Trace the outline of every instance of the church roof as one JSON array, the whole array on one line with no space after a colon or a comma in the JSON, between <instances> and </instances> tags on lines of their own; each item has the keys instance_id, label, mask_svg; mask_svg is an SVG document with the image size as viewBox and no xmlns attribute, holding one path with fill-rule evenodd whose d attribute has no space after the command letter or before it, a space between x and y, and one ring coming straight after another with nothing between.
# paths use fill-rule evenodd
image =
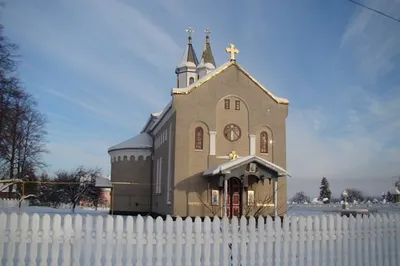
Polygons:
<instances>
[{"instance_id":1,"label":"church roof","mask_svg":"<svg viewBox=\"0 0 400 266\"><path fill-rule=\"evenodd\" d=\"M180 62L177 66L177 69L187 67L197 67L198 63L199 65L198 59L196 55L195 51L192 44L192 38L190 35L188 38L188 43L184 51L182 58Z\"/></svg>"},{"instance_id":2,"label":"church roof","mask_svg":"<svg viewBox=\"0 0 400 266\"><path fill-rule=\"evenodd\" d=\"M214 57L212 51L210 43L210 37L207 33L206 40L206 41L203 52L202 57L198 66L199 67L205 66L210 69L216 68L215 67L216 65Z\"/></svg>"},{"instance_id":3,"label":"church roof","mask_svg":"<svg viewBox=\"0 0 400 266\"><path fill-rule=\"evenodd\" d=\"M247 155L249 156L240 157L236 159L226 162L214 167L212 167L206 170L203 174L205 176L216 175L221 173L225 171L229 171L236 168L241 166L252 162L256 162L260 164L277 172L279 177L280 176L291 176L286 170L279 166L275 164L257 156L253 155Z\"/></svg>"},{"instance_id":4,"label":"church roof","mask_svg":"<svg viewBox=\"0 0 400 266\"><path fill-rule=\"evenodd\" d=\"M109 148L108 152L125 149L148 149L152 148L153 144L153 143L152 139L150 135L146 133L141 133L141 134L122 142Z\"/></svg>"},{"instance_id":5,"label":"church roof","mask_svg":"<svg viewBox=\"0 0 400 266\"><path fill-rule=\"evenodd\" d=\"M234 65L245 75L251 80L261 89L267 94L276 102L282 104L289 104L289 100L282 98L276 96L266 88L260 83L248 72L235 61L228 61L228 62L215 69L215 70L211 72L207 75L201 78L192 84L185 88L173 88L172 90L172 94L189 94L195 89L199 87L210 80L226 70L230 67Z\"/></svg>"}]
</instances>

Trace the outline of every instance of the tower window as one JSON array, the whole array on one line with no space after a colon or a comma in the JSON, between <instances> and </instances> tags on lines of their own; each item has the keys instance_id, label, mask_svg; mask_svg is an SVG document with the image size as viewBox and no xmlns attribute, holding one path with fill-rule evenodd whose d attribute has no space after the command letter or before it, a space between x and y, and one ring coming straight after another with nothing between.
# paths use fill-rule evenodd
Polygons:
<instances>
[{"instance_id":1,"label":"tower window","mask_svg":"<svg viewBox=\"0 0 400 266\"><path fill-rule=\"evenodd\" d=\"M235 110L240 110L240 101L239 100L235 100Z\"/></svg>"},{"instance_id":2,"label":"tower window","mask_svg":"<svg viewBox=\"0 0 400 266\"><path fill-rule=\"evenodd\" d=\"M268 136L267 132L263 131L262 133L261 131L260 138L260 153L268 153Z\"/></svg>"},{"instance_id":3,"label":"tower window","mask_svg":"<svg viewBox=\"0 0 400 266\"><path fill-rule=\"evenodd\" d=\"M203 142L204 132L202 128L203 127L197 127L195 130L195 150L203 150Z\"/></svg>"},{"instance_id":4,"label":"tower window","mask_svg":"<svg viewBox=\"0 0 400 266\"><path fill-rule=\"evenodd\" d=\"M189 80L189 85L193 84L194 82L194 77L190 77Z\"/></svg>"},{"instance_id":5,"label":"tower window","mask_svg":"<svg viewBox=\"0 0 400 266\"><path fill-rule=\"evenodd\" d=\"M225 105L225 109L230 109L230 100L229 99L225 99L224 101Z\"/></svg>"}]
</instances>

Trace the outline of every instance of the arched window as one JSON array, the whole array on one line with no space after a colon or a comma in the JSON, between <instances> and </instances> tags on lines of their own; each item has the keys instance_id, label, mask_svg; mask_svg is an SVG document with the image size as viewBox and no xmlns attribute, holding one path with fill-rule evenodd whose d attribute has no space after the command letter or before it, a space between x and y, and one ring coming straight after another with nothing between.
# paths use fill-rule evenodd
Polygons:
<instances>
[{"instance_id":1,"label":"arched window","mask_svg":"<svg viewBox=\"0 0 400 266\"><path fill-rule=\"evenodd\" d=\"M194 82L194 77L190 77L189 80L189 85L193 84Z\"/></svg>"},{"instance_id":2,"label":"arched window","mask_svg":"<svg viewBox=\"0 0 400 266\"><path fill-rule=\"evenodd\" d=\"M263 131L262 133L261 131L260 138L260 153L268 153L268 136L267 132Z\"/></svg>"},{"instance_id":3,"label":"arched window","mask_svg":"<svg viewBox=\"0 0 400 266\"><path fill-rule=\"evenodd\" d=\"M203 140L204 132L202 127L197 127L195 130L195 150L203 150Z\"/></svg>"}]
</instances>

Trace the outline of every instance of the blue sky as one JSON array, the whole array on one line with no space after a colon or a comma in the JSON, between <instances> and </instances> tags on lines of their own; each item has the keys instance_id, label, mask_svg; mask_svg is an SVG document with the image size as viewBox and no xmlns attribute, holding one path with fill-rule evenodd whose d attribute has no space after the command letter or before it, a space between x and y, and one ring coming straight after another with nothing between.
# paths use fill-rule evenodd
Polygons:
<instances>
[{"instance_id":1,"label":"blue sky","mask_svg":"<svg viewBox=\"0 0 400 266\"><path fill-rule=\"evenodd\" d=\"M148 113L157 111L167 104L176 81L174 70L181 57L187 38L185 30L189 25L195 29L194 44L199 57L204 43L204 28L211 28L212 47L218 66L229 59L223 50L231 41L240 49L237 61L275 94L290 99L289 117L287 121L287 137L288 169L294 177L289 180L289 195L301 189L312 195L318 194L318 184L322 176L327 176L335 193L346 187L358 187L373 195L389 189L394 180L393 176L400 174L400 24L344 0L330 1L311 0L295 1L288 0L214 1L155 0L151 1L116 0L51 0L7 0L0 16L6 35L19 46L20 62L19 74L27 89L38 98L40 109L48 115L48 147L51 153L44 158L51 165L49 171L61 168L70 169L81 164L101 167L107 175L110 170L107 148L138 133L148 117ZM364 0L363 3L394 16L400 15L400 0Z\"/></svg>"}]
</instances>

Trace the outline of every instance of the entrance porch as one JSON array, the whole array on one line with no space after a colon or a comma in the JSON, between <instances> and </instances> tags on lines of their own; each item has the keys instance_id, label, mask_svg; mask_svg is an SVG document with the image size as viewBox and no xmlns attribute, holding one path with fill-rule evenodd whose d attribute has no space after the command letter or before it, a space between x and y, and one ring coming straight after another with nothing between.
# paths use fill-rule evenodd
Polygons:
<instances>
[{"instance_id":1,"label":"entrance porch","mask_svg":"<svg viewBox=\"0 0 400 266\"><path fill-rule=\"evenodd\" d=\"M273 207L273 212L274 216L278 216L278 211L279 207L278 198L279 189L286 189L286 185L278 189L278 179L290 175L286 170L279 166L257 156L245 156L229 161L208 169L202 175L211 179L218 178L218 189L222 195L222 202L223 206L221 216L226 216L230 217L237 216L257 215L248 211L250 206L261 207ZM267 202L260 200L260 196L267 195L270 191L271 200ZM257 195L250 187L258 187ZM269 203L272 200L273 204ZM260 212L258 215L262 215Z\"/></svg>"}]
</instances>

